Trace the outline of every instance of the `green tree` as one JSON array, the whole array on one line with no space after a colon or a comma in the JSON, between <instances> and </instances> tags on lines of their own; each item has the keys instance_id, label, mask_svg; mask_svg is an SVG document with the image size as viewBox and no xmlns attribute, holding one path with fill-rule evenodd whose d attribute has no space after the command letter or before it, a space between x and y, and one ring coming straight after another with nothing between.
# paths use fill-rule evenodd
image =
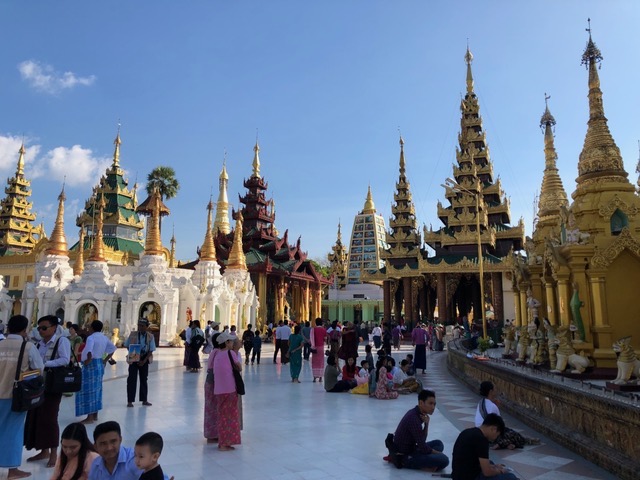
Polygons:
<instances>
[{"instance_id":1,"label":"green tree","mask_svg":"<svg viewBox=\"0 0 640 480\"><path fill-rule=\"evenodd\" d=\"M158 166L151 171L148 175L146 189L148 195L152 194L155 188L158 188L162 200L174 198L178 193L180 186L178 181L175 177L175 171L172 167L166 166Z\"/></svg>"}]
</instances>

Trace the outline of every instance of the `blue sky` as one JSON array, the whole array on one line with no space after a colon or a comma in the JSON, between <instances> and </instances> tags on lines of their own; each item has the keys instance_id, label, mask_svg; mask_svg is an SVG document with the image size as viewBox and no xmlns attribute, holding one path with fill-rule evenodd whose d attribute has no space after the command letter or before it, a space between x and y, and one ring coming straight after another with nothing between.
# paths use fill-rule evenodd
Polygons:
<instances>
[{"instance_id":1,"label":"blue sky","mask_svg":"<svg viewBox=\"0 0 640 480\"><path fill-rule=\"evenodd\" d=\"M398 127L404 136L407 167L419 222L437 227L436 202L445 198L440 184L452 173L460 116L460 96L465 90L465 51L468 38L474 56L473 71L494 168L511 200L513 225L522 216L531 235L534 196L540 187L544 163L543 136L539 128L546 92L551 95L550 108L557 121L556 142L560 172L569 195L573 190L588 117L587 72L579 63L587 38L587 16L592 18L593 37L604 57L600 74L609 126L634 184L640 134L637 128L640 77L636 33L640 18L640 5L634 1L486 1L255 1L24 2L15 0L0 3L0 176L12 176L23 135L28 149L27 173L32 180L34 209L50 234L63 175L67 176L66 230L69 241L78 238L74 219L112 155L118 120L122 123L121 163L132 185L136 177L141 184L155 165L173 165L182 187L177 198L166 202L173 213L164 223L163 239L167 247L174 224L179 259L191 260L204 237L207 203L213 187L214 199L225 149L227 153L230 201L237 205L243 179L251 174L252 149L258 128L263 175L276 202L277 227L293 241L299 236L311 259L325 257L335 240L338 220L342 220L344 237L350 233L353 216L363 207L369 183L378 209L388 221L398 170Z\"/></svg>"}]
</instances>

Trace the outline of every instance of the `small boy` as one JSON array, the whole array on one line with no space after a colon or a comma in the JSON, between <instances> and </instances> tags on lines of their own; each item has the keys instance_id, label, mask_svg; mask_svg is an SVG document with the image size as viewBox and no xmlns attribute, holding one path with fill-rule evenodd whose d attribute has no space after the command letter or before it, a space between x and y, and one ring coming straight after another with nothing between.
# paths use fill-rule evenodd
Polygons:
<instances>
[{"instance_id":1,"label":"small boy","mask_svg":"<svg viewBox=\"0 0 640 480\"><path fill-rule=\"evenodd\" d=\"M416 373L415 368L413 361L413 355L411 354L406 354L406 359L408 362L409 367L407 373L408 376L415 376Z\"/></svg>"},{"instance_id":2,"label":"small boy","mask_svg":"<svg viewBox=\"0 0 640 480\"><path fill-rule=\"evenodd\" d=\"M260 365L260 358L262 343L262 339L260 333L261 333L257 327L255 334L253 338L253 347L251 361L252 366L257 358L257 364Z\"/></svg>"},{"instance_id":3,"label":"small boy","mask_svg":"<svg viewBox=\"0 0 640 480\"><path fill-rule=\"evenodd\" d=\"M360 369L356 378L358 385L369 382L369 364L367 360L362 360L361 363L361 369Z\"/></svg>"},{"instance_id":4,"label":"small boy","mask_svg":"<svg viewBox=\"0 0 640 480\"><path fill-rule=\"evenodd\" d=\"M153 432L149 432L142 435L135 443L135 463L137 467L143 471L138 480L164 480L165 477L161 467L157 462L162 452L163 446L163 438L157 433Z\"/></svg>"}]
</instances>

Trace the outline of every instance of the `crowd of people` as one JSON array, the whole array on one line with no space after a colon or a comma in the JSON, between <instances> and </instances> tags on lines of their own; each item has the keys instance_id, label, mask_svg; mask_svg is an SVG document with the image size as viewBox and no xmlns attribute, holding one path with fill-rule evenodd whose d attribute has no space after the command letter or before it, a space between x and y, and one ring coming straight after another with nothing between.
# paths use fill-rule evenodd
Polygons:
<instances>
[{"instance_id":1,"label":"crowd of people","mask_svg":"<svg viewBox=\"0 0 640 480\"><path fill-rule=\"evenodd\" d=\"M110 360L116 348L102 332L103 323L96 319L89 324L86 333L82 333L78 325L68 324L66 330L61 326L57 317L49 315L38 318L35 342L28 336L29 320L20 314L9 318L6 337L0 339L0 451L0 468L8 468L8 480L30 477L31 473L20 469L23 448L39 450L37 454L28 458L27 462L46 461L47 467L52 468L51 480L98 480L105 479L134 480L141 479L150 480L167 479L158 463L162 448L162 436L153 432L145 433L136 443L135 449L120 446L122 439L120 426L111 420L97 425L93 434L93 443L89 440L85 425L97 421L99 412L102 408L102 379L105 364ZM14 383L26 375L53 375L53 370L82 362L82 382L75 398L76 416L88 415L83 421L71 423L60 433L58 417L61 400L65 393L54 389L46 381L42 400L36 407L23 411L13 407ZM143 404L150 405L146 400L148 364L151 360L155 344L146 331L147 321L141 318L137 331L132 332L129 341L143 343L141 359L130 365L127 386L129 406L135 397L136 383L130 379L140 377L140 398Z\"/></svg>"},{"instance_id":2,"label":"crowd of people","mask_svg":"<svg viewBox=\"0 0 640 480\"><path fill-rule=\"evenodd\" d=\"M102 406L102 380L105 365L117 349L102 332L102 322L94 319L85 331L70 323L64 329L55 316L42 316L37 323L37 342L28 341L28 318L18 315L8 321L6 339L0 339L0 444L0 467L9 468L8 480L28 477L31 473L21 470L22 448L39 450L27 461L45 461L52 470L51 480L102 479L167 479L158 463L163 445L161 436L150 431L141 436L133 448L123 447L120 426L114 421L99 423L89 441L85 425L96 422ZM327 393L351 392L382 400L396 399L402 394L418 393L418 405L405 414L394 434L387 438L388 461L405 468L439 471L450 465L440 440L427 441L429 420L436 407L435 392L422 388L429 349L437 349L438 335L427 326L418 324L407 336L400 325L365 326L352 323L326 322L319 318L296 326L281 320L275 328L270 327L275 343L273 362L288 365L291 382L299 385L303 362L309 360L314 384L321 381ZM242 396L244 391L241 373L243 365L259 365L263 341L268 341L268 331L263 332L248 325L240 338L234 326L221 328L217 322L209 321L203 331L199 321L193 319L184 332L185 346L184 365L188 372L200 372L204 362L207 374L204 386L204 437L221 451L229 451L240 445L243 426ZM512 480L516 477L503 466L492 464L488 458L489 448L518 448L539 442L505 427L500 415L498 395L493 384L483 381L480 391L482 398L476 411L476 427L463 431L454 445L452 461L453 478ZM41 371L75 363L82 363L82 384L75 396L76 416L87 416L82 421L69 424L60 434L58 414L63 393L45 392L42 404L26 412L14 412L11 405L15 372ZM124 347L137 346L136 355L128 354L127 407L133 408L137 395L142 406L151 406L148 397L148 375L156 345L147 320L141 318L124 343ZM402 340L410 341L415 350L397 363L391 352L399 349ZM201 362L201 351L209 356ZM364 345L364 357L358 349Z\"/></svg>"}]
</instances>

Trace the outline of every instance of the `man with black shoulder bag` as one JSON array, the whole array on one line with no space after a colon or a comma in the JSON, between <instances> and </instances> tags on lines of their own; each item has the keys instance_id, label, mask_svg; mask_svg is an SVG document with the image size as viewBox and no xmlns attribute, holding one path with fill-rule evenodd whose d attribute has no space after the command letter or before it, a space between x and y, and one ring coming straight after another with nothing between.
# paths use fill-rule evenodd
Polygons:
<instances>
[{"instance_id":1,"label":"man with black shoulder bag","mask_svg":"<svg viewBox=\"0 0 640 480\"><path fill-rule=\"evenodd\" d=\"M6 339L0 342L0 446L0 469L8 468L8 479L12 480L30 476L31 472L26 472L19 469L22 461L22 444L21 440L24 435L26 409L14 410L16 384L21 377L35 371L41 372L43 368L42 360L35 346L26 340L29 320L21 315L15 315L9 319L7 326L8 333Z\"/></svg>"},{"instance_id":2,"label":"man with black shoulder bag","mask_svg":"<svg viewBox=\"0 0 640 480\"><path fill-rule=\"evenodd\" d=\"M138 322L138 329L131 332L124 345L130 350L127 356L127 362L129 366L127 382L127 407L132 407L135 400L136 394L138 375L140 379L140 386L139 399L145 407L153 405L148 400L148 375L149 365L153 359L153 353L156 349L155 340L152 334L148 331L149 321L141 317Z\"/></svg>"},{"instance_id":3,"label":"man with black shoulder bag","mask_svg":"<svg viewBox=\"0 0 640 480\"><path fill-rule=\"evenodd\" d=\"M47 460L47 468L54 468L57 458L57 450L60 439L58 416L62 395L62 391L54 391L46 386L51 384L49 376L54 375L53 370L66 367L70 364L71 349L69 340L58 330L59 320L55 315L46 315L39 319L37 328L41 339L36 346L45 367L45 386L44 403L38 407L28 411L25 424L24 445L27 450L35 449L41 452L27 459L28 462Z\"/></svg>"}]
</instances>

